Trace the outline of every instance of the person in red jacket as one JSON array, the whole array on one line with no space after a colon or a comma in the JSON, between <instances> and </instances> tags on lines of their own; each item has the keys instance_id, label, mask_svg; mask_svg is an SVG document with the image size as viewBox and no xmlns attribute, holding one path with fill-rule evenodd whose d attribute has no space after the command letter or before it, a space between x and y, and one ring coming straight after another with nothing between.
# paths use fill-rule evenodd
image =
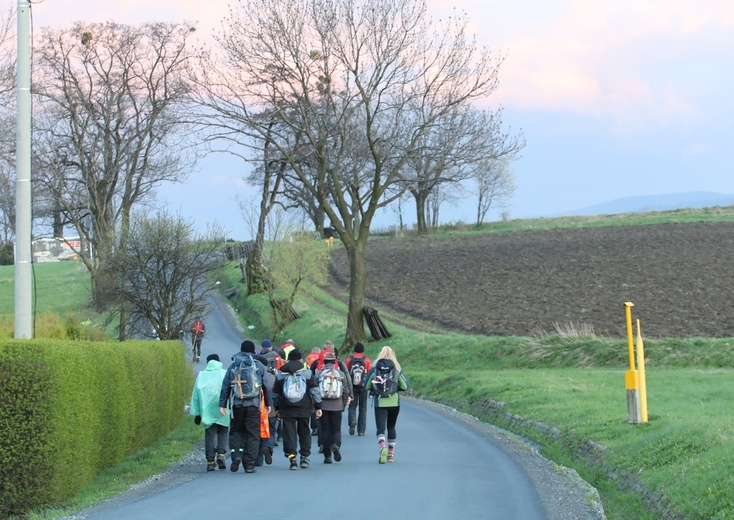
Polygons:
<instances>
[{"instance_id":1,"label":"person in red jacket","mask_svg":"<svg viewBox=\"0 0 734 520\"><path fill-rule=\"evenodd\" d=\"M364 436L366 431L368 394L365 388L366 378L372 367L371 359L364 354L364 346L360 341L354 345L354 353L347 357L345 364L351 377L354 396L349 405L348 414L349 434L354 436L355 428L359 436Z\"/></svg>"}]
</instances>

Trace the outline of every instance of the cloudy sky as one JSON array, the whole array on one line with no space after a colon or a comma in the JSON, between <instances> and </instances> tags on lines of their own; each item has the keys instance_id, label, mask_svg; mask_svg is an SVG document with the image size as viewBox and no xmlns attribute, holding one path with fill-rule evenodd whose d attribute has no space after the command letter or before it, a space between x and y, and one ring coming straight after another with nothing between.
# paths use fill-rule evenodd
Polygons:
<instances>
[{"instance_id":1,"label":"cloudy sky","mask_svg":"<svg viewBox=\"0 0 734 520\"><path fill-rule=\"evenodd\" d=\"M455 8L468 13L478 42L507 57L501 71L501 85L487 106L503 106L505 125L523 132L528 143L520 159L512 164L518 188L507 211L511 217L551 216L622 197L702 191L734 194L734 41L734 2L730 0L529 0L498 1L484 0L428 0L430 14L438 19ZM227 13L226 0L159 0L42 0L33 2L33 28L66 26L77 20L133 23L154 20L195 21L203 34L212 34ZM225 155L206 158L186 186L167 188L163 198L171 208L201 225L216 220L235 238L247 238L235 197L252 195L241 179L247 166ZM444 208L442 221L462 219L471 223L476 211L470 197L464 207ZM398 220L389 209L378 216L377 225L388 227ZM410 209L404 209L406 222L414 221Z\"/></svg>"}]
</instances>

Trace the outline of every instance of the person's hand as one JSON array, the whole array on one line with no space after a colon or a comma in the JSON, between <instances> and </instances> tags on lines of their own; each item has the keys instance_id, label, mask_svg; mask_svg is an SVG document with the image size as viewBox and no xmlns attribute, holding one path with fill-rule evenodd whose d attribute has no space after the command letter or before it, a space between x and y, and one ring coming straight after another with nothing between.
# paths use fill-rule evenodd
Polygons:
<instances>
[{"instance_id":1,"label":"person's hand","mask_svg":"<svg viewBox=\"0 0 734 520\"><path fill-rule=\"evenodd\" d=\"M266 414L268 414L269 415L271 411L271 406L266 406L265 410Z\"/></svg>"},{"instance_id":2,"label":"person's hand","mask_svg":"<svg viewBox=\"0 0 734 520\"><path fill-rule=\"evenodd\" d=\"M315 412L316 419L317 418L321 418L322 414L322 410L321 409L317 409Z\"/></svg>"},{"instance_id":3,"label":"person's hand","mask_svg":"<svg viewBox=\"0 0 734 520\"><path fill-rule=\"evenodd\" d=\"M200 425L202 419L200 415L198 415L194 417L194 422L196 425Z\"/></svg>"},{"instance_id":4,"label":"person's hand","mask_svg":"<svg viewBox=\"0 0 734 520\"><path fill-rule=\"evenodd\" d=\"M353 401L352 397L348 397L347 401L347 405L348 405Z\"/></svg>"},{"instance_id":5,"label":"person's hand","mask_svg":"<svg viewBox=\"0 0 734 520\"><path fill-rule=\"evenodd\" d=\"M223 415L227 415L227 409L223 407L220 407L220 413Z\"/></svg>"}]
</instances>

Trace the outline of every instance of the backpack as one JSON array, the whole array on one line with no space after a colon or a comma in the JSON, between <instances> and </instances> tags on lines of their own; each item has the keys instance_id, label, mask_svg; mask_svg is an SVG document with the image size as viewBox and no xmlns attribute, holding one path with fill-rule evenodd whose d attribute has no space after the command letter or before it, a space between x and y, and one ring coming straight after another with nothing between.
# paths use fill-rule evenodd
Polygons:
<instances>
[{"instance_id":1,"label":"backpack","mask_svg":"<svg viewBox=\"0 0 734 520\"><path fill-rule=\"evenodd\" d=\"M204 326L202 321L198 320L197 319L192 326L192 331L196 334L202 334L204 330Z\"/></svg>"},{"instance_id":2,"label":"backpack","mask_svg":"<svg viewBox=\"0 0 734 520\"><path fill-rule=\"evenodd\" d=\"M372 392L378 396L386 398L395 394L398 390L398 380L399 374L392 360L386 359L381 359L374 365L374 375L372 381Z\"/></svg>"},{"instance_id":3,"label":"backpack","mask_svg":"<svg viewBox=\"0 0 734 520\"><path fill-rule=\"evenodd\" d=\"M335 363L331 365L326 365L324 369L318 372L317 376L320 393L322 399L341 399L343 392L343 381L344 377L340 375L339 369Z\"/></svg>"},{"instance_id":4,"label":"backpack","mask_svg":"<svg viewBox=\"0 0 734 520\"><path fill-rule=\"evenodd\" d=\"M304 369L300 369L293 374L287 373L283 373L284 378L283 391L283 395L290 403L298 403L304 396L306 392L307 384L305 377L303 373Z\"/></svg>"},{"instance_id":5,"label":"backpack","mask_svg":"<svg viewBox=\"0 0 734 520\"><path fill-rule=\"evenodd\" d=\"M349 373L352 380L353 387L357 389L361 389L364 385L365 371L365 361L363 357L352 356L349 361Z\"/></svg>"},{"instance_id":6,"label":"backpack","mask_svg":"<svg viewBox=\"0 0 734 520\"><path fill-rule=\"evenodd\" d=\"M271 374L275 375L277 371L279 368L277 365L276 357L280 357L278 356L262 356L266 361L266 368Z\"/></svg>"},{"instance_id":7,"label":"backpack","mask_svg":"<svg viewBox=\"0 0 734 520\"><path fill-rule=\"evenodd\" d=\"M231 383L231 395L238 400L244 400L256 397L260 395L262 384L262 380L258 371L254 357L250 355L246 355L234 369L233 377Z\"/></svg>"}]
</instances>

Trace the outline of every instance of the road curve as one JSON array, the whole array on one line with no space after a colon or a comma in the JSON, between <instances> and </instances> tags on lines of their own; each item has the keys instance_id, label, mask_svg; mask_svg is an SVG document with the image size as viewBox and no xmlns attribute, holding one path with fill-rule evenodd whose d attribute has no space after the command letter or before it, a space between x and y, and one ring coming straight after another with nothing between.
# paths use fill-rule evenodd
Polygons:
<instances>
[{"instance_id":1,"label":"road curve","mask_svg":"<svg viewBox=\"0 0 734 520\"><path fill-rule=\"evenodd\" d=\"M348 435L347 427L343 427L342 462L324 465L314 437L310 468L291 471L280 447L276 448L273 465L259 467L256 474L232 473L228 470L206 473L202 445L182 463L118 496L67 518L76 520L91 518L99 520L137 519L226 518L233 517L264 518L283 515L288 509L294 509L292 516L307 519L370 519L388 514L393 518L438 519L458 518L540 520L604 519L597 492L570 472L539 456L536 451L512 435L452 409L405 397L401 402L395 463L379 465L372 408L368 414L368 434L363 437ZM198 369L203 368L205 356L216 350L225 364L238 348L245 332L236 328L229 309L218 302L207 322L207 332Z\"/></svg>"}]
</instances>

